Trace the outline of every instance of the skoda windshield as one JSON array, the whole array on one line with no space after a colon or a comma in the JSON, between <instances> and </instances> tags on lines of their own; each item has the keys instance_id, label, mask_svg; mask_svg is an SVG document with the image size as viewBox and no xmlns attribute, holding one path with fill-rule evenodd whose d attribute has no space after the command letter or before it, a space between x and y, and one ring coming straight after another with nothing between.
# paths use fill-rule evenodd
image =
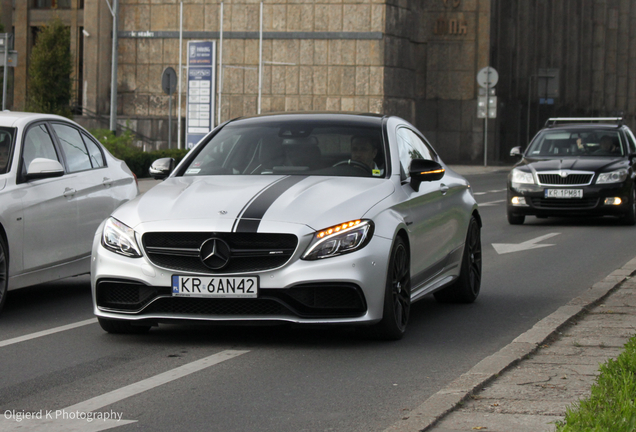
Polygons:
<instances>
[{"instance_id":1,"label":"skoda windshield","mask_svg":"<svg viewBox=\"0 0 636 432\"><path fill-rule=\"evenodd\" d=\"M525 155L528 157L565 157L569 156L582 157L621 157L627 155L627 143L622 139L618 130L602 129L573 129L546 130L534 139Z\"/></svg>"}]
</instances>

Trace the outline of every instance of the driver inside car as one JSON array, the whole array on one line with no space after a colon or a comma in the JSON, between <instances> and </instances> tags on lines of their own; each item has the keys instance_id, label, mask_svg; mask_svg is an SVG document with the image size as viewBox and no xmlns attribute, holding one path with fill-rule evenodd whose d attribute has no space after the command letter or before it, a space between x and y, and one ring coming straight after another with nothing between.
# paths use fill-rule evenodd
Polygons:
<instances>
[{"instance_id":1,"label":"driver inside car","mask_svg":"<svg viewBox=\"0 0 636 432\"><path fill-rule=\"evenodd\" d=\"M374 176L382 176L385 170L381 168L376 164L375 159L378 153L378 148L373 139L366 136L353 136L351 139L351 156L352 160L362 163L369 167L371 169Z\"/></svg>"}]
</instances>

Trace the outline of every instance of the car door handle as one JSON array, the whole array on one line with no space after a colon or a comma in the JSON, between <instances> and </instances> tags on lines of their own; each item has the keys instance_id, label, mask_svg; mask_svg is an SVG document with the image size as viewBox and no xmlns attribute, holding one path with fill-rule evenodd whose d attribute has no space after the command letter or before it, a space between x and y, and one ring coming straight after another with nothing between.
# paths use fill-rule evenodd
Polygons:
<instances>
[{"instance_id":1,"label":"car door handle","mask_svg":"<svg viewBox=\"0 0 636 432\"><path fill-rule=\"evenodd\" d=\"M72 188L66 187L64 192L63 195L63 196L68 198L74 196L76 192L76 190Z\"/></svg>"},{"instance_id":2,"label":"car door handle","mask_svg":"<svg viewBox=\"0 0 636 432\"><path fill-rule=\"evenodd\" d=\"M441 184L440 187L440 192L441 190L442 194L447 194L445 193L449 190L449 186L445 185L446 184Z\"/></svg>"},{"instance_id":3,"label":"car door handle","mask_svg":"<svg viewBox=\"0 0 636 432\"><path fill-rule=\"evenodd\" d=\"M102 185L106 187L110 187L112 184L112 179L105 177L103 179Z\"/></svg>"}]
</instances>

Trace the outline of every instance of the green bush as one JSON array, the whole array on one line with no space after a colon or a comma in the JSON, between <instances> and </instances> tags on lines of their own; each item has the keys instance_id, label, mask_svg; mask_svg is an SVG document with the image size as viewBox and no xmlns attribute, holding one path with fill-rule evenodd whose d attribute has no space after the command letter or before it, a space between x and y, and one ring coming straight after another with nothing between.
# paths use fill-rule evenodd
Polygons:
<instances>
[{"instance_id":1,"label":"green bush","mask_svg":"<svg viewBox=\"0 0 636 432\"><path fill-rule=\"evenodd\" d=\"M41 28L29 59L27 111L35 112L57 114L71 118L70 106L72 91L71 74L73 70L72 59L70 48L70 29L63 24L58 16L49 23Z\"/></svg>"},{"instance_id":2,"label":"green bush","mask_svg":"<svg viewBox=\"0 0 636 432\"><path fill-rule=\"evenodd\" d=\"M126 162L128 166L135 174L138 178L149 177L148 170L150 166L156 159L168 157L174 158L178 164L187 153L188 149L170 149L146 152L138 148L133 145L134 134L128 130L116 137L111 130L105 129L97 129L90 131L104 146L113 156Z\"/></svg>"}]
</instances>

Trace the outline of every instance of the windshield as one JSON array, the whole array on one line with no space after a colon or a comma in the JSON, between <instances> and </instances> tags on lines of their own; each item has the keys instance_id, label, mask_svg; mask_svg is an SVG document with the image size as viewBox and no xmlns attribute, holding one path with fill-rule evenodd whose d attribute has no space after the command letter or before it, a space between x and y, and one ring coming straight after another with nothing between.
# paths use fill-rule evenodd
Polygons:
<instances>
[{"instance_id":1,"label":"windshield","mask_svg":"<svg viewBox=\"0 0 636 432\"><path fill-rule=\"evenodd\" d=\"M274 120L249 123L240 122L228 124L207 143L181 172L186 176L217 175L287 175L292 174L333 176L384 177L385 159L381 125L379 121L374 125L328 120L300 120L296 119L287 121Z\"/></svg>"},{"instance_id":2,"label":"windshield","mask_svg":"<svg viewBox=\"0 0 636 432\"><path fill-rule=\"evenodd\" d=\"M599 129L574 129L551 131L544 131L532 142L526 154L529 157L561 157L566 156L587 157L618 157L627 155L626 144L617 130Z\"/></svg>"},{"instance_id":3,"label":"windshield","mask_svg":"<svg viewBox=\"0 0 636 432\"><path fill-rule=\"evenodd\" d=\"M6 173L10 166L10 159L12 147L13 138L15 130L14 128L0 127L0 174Z\"/></svg>"}]
</instances>

